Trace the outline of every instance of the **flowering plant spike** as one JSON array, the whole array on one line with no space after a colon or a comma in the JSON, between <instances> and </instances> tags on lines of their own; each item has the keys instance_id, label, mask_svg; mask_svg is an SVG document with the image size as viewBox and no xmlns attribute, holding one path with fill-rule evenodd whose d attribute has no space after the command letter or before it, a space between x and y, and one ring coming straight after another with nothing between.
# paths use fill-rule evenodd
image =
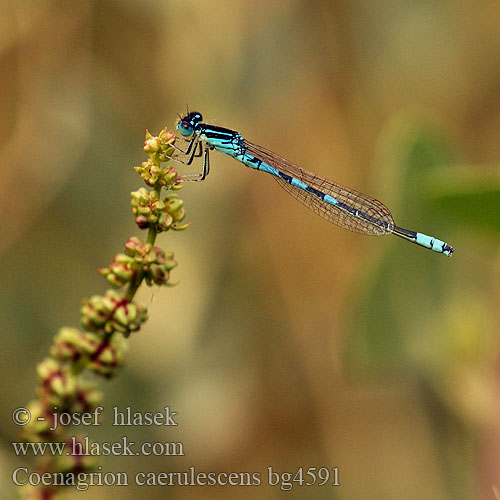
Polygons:
<instances>
[{"instance_id":1,"label":"flowering plant spike","mask_svg":"<svg viewBox=\"0 0 500 500\"><path fill-rule=\"evenodd\" d=\"M134 235L125 243L125 251L116 255L111 263L100 271L112 288L101 295L95 295L83 300L80 310L82 330L71 327L62 327L55 336L48 356L37 366L38 380L36 392L37 398L26 405L32 417L23 427L22 438L31 442L68 442L67 450L71 450L70 443L83 441L83 437L72 438L68 433L68 428L53 425L55 419L64 414L68 417L75 413L93 412L102 401L102 394L95 385L85 381L83 375L89 372L107 378L113 377L123 365L127 348L126 338L140 329L148 317L146 308L134 301L135 294L143 283L148 286L172 286L171 272L177 265L173 253L154 245L159 233L171 230L179 231L187 228L188 224L182 223L185 213L182 200L174 192L182 188L180 176L168 163L174 151L175 134L165 128L155 137L147 131L143 150L148 156L148 160L133 168L147 185L131 193L132 212L139 229L148 231L144 240ZM70 453L64 457L46 456L37 463L37 472L44 473L79 474L96 470L96 458ZM47 486L41 483L36 486L21 486L20 491L22 498L34 500L51 500L62 490L62 486Z\"/></svg>"}]
</instances>

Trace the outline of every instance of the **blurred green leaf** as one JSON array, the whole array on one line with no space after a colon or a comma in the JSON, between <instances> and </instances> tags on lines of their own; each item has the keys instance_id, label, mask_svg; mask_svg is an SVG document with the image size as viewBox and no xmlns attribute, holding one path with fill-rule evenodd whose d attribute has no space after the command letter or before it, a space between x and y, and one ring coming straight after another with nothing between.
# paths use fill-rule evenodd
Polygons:
<instances>
[{"instance_id":1,"label":"blurred green leaf","mask_svg":"<svg viewBox=\"0 0 500 500\"><path fill-rule=\"evenodd\" d=\"M378 372L414 363L410 347L414 339L453 334L435 326L453 324L445 319L450 309L450 289L457 288L471 289L470 283L481 275L483 269L463 264L472 258L470 252L461 251L454 239L469 237L473 229L486 231L490 234L500 235L500 168L452 165L452 153L445 131L434 123L404 115L396 117L381 137L377 159L385 190L399 200L400 208L394 211L395 221L405 227L433 235L458 246L456 254L449 260L429 251L393 238L383 258L375 262L371 272L362 277L352 301L354 305L346 353L346 362L356 370ZM428 345L426 351L432 364L432 346Z\"/></svg>"},{"instance_id":2,"label":"blurred green leaf","mask_svg":"<svg viewBox=\"0 0 500 500\"><path fill-rule=\"evenodd\" d=\"M423 173L419 188L422 199L427 201L441 218L446 218L451 224L470 229L486 232L491 236L500 237L500 167L496 166L463 166L444 167Z\"/></svg>"}]
</instances>

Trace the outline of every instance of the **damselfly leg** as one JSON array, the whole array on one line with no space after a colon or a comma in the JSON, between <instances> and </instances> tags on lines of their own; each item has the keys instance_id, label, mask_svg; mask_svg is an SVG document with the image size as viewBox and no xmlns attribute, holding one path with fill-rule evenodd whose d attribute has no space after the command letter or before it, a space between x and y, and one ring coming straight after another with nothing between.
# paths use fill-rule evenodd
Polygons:
<instances>
[{"instance_id":1,"label":"damselfly leg","mask_svg":"<svg viewBox=\"0 0 500 500\"><path fill-rule=\"evenodd\" d=\"M181 175L181 179L186 182L195 181L203 181L208 175L210 170L209 151L212 148L206 147L203 149L201 141L198 143L200 148L199 154L194 154L194 151L198 148L196 147L193 151L188 162L184 162L180 160L173 158L175 160L185 165L190 165L192 162L194 157L199 157L203 155L203 169L201 173L193 174L187 174Z\"/></svg>"}]
</instances>

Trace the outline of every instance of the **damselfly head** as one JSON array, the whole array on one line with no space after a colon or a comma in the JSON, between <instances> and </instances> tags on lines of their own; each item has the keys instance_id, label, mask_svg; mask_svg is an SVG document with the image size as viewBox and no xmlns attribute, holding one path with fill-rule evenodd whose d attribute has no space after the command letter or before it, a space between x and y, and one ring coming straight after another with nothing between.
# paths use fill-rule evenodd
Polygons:
<instances>
[{"instance_id":1,"label":"damselfly head","mask_svg":"<svg viewBox=\"0 0 500 500\"><path fill-rule=\"evenodd\" d=\"M198 123L202 122L202 115L198 112L193 111L188 113L187 115L179 119L177 123L177 128L184 137L187 137L193 134L194 130L198 124Z\"/></svg>"}]
</instances>

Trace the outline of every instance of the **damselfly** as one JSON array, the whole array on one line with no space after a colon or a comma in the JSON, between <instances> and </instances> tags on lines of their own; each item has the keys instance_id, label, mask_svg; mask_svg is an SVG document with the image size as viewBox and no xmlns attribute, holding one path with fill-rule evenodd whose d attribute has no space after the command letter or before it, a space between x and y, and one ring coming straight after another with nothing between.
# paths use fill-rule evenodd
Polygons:
<instances>
[{"instance_id":1,"label":"damselfly","mask_svg":"<svg viewBox=\"0 0 500 500\"><path fill-rule=\"evenodd\" d=\"M186 150L176 149L187 157L183 164L190 165L195 157L203 157L203 170L200 174L184 175L182 180L195 181L204 180L210 171L209 150L215 150L228 155L250 168L266 172L272 175L283 188L307 207L325 219L341 227L352 231L370 235L394 234L411 242L450 257L454 251L450 245L434 237L396 226L388 208L379 201L352 189L314 175L291 162L264 148L248 141L238 132L225 128L204 123L201 114L197 112L190 112L185 116L180 118L177 124L177 129L189 142Z\"/></svg>"}]
</instances>

